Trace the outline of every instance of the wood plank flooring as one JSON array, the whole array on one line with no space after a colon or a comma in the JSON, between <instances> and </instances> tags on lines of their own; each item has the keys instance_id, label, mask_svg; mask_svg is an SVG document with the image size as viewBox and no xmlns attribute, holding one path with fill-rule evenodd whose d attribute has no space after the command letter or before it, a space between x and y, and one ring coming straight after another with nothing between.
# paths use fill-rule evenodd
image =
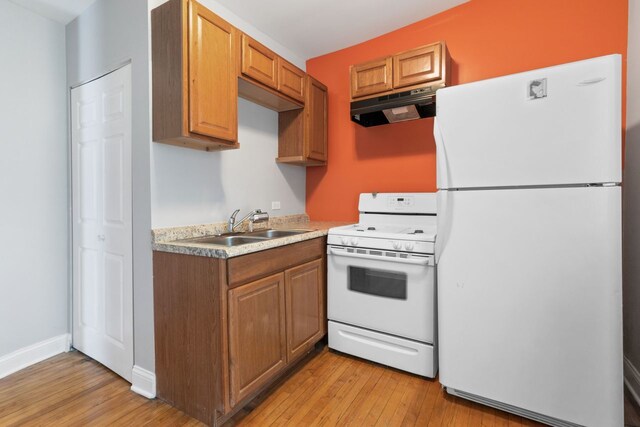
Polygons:
<instances>
[{"instance_id":1,"label":"wood plank flooring","mask_svg":"<svg viewBox=\"0 0 640 427\"><path fill-rule=\"evenodd\" d=\"M0 380L0 427L17 426L23 427L32 426L204 426L202 424L176 409L158 400L149 400L130 391L130 384L103 366L79 352L72 352L56 356Z\"/></svg>"},{"instance_id":2,"label":"wood plank flooring","mask_svg":"<svg viewBox=\"0 0 640 427\"><path fill-rule=\"evenodd\" d=\"M224 427L239 426L421 426L427 427L442 426L488 427L493 426L544 426L540 423L452 396L443 391L438 380L430 380L325 349L254 401L226 423ZM640 427L640 411L630 396L625 394L625 425L629 427Z\"/></svg>"},{"instance_id":3,"label":"wood plank flooring","mask_svg":"<svg viewBox=\"0 0 640 427\"><path fill-rule=\"evenodd\" d=\"M226 426L391 426L543 426L539 423L451 396L444 392L437 380L430 380L349 356L329 351L325 349L265 395L258 398L224 425Z\"/></svg>"},{"instance_id":4,"label":"wood plank flooring","mask_svg":"<svg viewBox=\"0 0 640 427\"><path fill-rule=\"evenodd\" d=\"M436 380L429 380L330 351L325 348L249 405L225 424L225 427L238 426L426 426L540 426L537 423L445 394ZM129 384L98 363L77 351L57 356L0 380L0 426L203 426L203 424L159 400L149 400L130 391ZM625 420L627 426L640 427L640 412L627 395L625 401Z\"/></svg>"}]
</instances>

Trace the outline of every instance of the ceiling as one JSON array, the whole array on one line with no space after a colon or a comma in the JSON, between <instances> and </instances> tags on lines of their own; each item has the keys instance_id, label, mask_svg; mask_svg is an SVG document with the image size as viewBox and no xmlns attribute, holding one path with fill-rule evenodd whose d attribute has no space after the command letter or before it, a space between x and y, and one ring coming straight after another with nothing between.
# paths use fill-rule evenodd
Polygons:
<instances>
[{"instance_id":1,"label":"ceiling","mask_svg":"<svg viewBox=\"0 0 640 427\"><path fill-rule=\"evenodd\" d=\"M96 0L9 0L12 2L45 17L53 20L65 25L77 17Z\"/></svg>"},{"instance_id":2,"label":"ceiling","mask_svg":"<svg viewBox=\"0 0 640 427\"><path fill-rule=\"evenodd\" d=\"M242 19L290 50L301 59L306 59L335 51L373 38L454 7L470 0L276 0L216 0ZM9 0L41 15L65 25L77 17L96 0Z\"/></svg>"},{"instance_id":3,"label":"ceiling","mask_svg":"<svg viewBox=\"0 0 640 427\"><path fill-rule=\"evenodd\" d=\"M301 58L306 59L335 51L370 39L423 19L463 3L469 0L278 0L216 0L244 20L292 51Z\"/></svg>"}]
</instances>

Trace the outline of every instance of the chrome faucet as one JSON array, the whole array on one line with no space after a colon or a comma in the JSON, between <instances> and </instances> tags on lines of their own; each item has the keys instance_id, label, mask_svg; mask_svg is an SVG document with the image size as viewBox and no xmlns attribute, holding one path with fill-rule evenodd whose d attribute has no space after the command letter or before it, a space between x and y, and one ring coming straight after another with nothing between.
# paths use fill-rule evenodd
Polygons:
<instances>
[{"instance_id":1,"label":"chrome faucet","mask_svg":"<svg viewBox=\"0 0 640 427\"><path fill-rule=\"evenodd\" d=\"M269 214L259 209L252 211L240 220L236 222L236 217L240 210L238 209L233 212L228 221L228 225L227 230L230 233L234 232L235 228L242 224L244 221L249 220L250 224L250 231L253 231L253 224L258 223L265 222L269 220Z\"/></svg>"}]
</instances>

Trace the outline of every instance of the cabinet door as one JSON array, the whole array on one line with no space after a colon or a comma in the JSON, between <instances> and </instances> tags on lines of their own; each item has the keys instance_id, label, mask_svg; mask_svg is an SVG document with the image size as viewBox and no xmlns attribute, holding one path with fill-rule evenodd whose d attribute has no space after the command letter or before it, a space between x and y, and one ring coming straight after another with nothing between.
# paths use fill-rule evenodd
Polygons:
<instances>
[{"instance_id":1,"label":"cabinet door","mask_svg":"<svg viewBox=\"0 0 640 427\"><path fill-rule=\"evenodd\" d=\"M285 271L285 282L287 317L287 349L288 359L292 360L305 353L323 336L325 327L324 288L322 261L319 259Z\"/></svg>"},{"instance_id":2,"label":"cabinet door","mask_svg":"<svg viewBox=\"0 0 640 427\"><path fill-rule=\"evenodd\" d=\"M305 88L305 72L279 57L278 86L278 90L282 93L302 102L304 102Z\"/></svg>"},{"instance_id":3,"label":"cabinet door","mask_svg":"<svg viewBox=\"0 0 640 427\"><path fill-rule=\"evenodd\" d=\"M374 94L381 92L387 91L392 89L392 58L388 57L383 59L377 60L362 64L354 65L351 68L351 97L356 98Z\"/></svg>"},{"instance_id":4,"label":"cabinet door","mask_svg":"<svg viewBox=\"0 0 640 427\"><path fill-rule=\"evenodd\" d=\"M441 53L442 53L441 43L431 45L407 51L393 56L393 89L425 83L432 81L442 79Z\"/></svg>"},{"instance_id":5,"label":"cabinet door","mask_svg":"<svg viewBox=\"0 0 640 427\"><path fill-rule=\"evenodd\" d=\"M305 102L305 148L307 158L319 161L327 161L327 88L321 83L308 75L307 82L307 96Z\"/></svg>"},{"instance_id":6,"label":"cabinet door","mask_svg":"<svg viewBox=\"0 0 640 427\"><path fill-rule=\"evenodd\" d=\"M241 69L243 74L274 89L278 89L278 58L276 54L261 44L245 34L242 34L242 50Z\"/></svg>"},{"instance_id":7,"label":"cabinet door","mask_svg":"<svg viewBox=\"0 0 640 427\"><path fill-rule=\"evenodd\" d=\"M191 132L233 142L237 140L237 61L236 30L228 23L195 1L190 1L189 6L190 21L188 37L189 63L189 128Z\"/></svg>"},{"instance_id":8,"label":"cabinet door","mask_svg":"<svg viewBox=\"0 0 640 427\"><path fill-rule=\"evenodd\" d=\"M286 364L286 340L284 282L284 274L280 273L233 289L228 292L230 395L230 402L233 406L264 384L281 370Z\"/></svg>"}]
</instances>

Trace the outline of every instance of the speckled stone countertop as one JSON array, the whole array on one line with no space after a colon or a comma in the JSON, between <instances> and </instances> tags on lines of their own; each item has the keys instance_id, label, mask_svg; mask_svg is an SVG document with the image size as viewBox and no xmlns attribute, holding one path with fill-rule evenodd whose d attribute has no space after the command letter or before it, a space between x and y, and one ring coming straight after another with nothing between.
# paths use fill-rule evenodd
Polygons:
<instances>
[{"instance_id":1,"label":"speckled stone countertop","mask_svg":"<svg viewBox=\"0 0 640 427\"><path fill-rule=\"evenodd\" d=\"M208 236L226 232L227 223L225 222L178 227L165 228L152 230L152 246L155 251L219 258L229 258L273 248L325 236L330 228L350 224L346 222L326 222L310 221L306 214L270 218L269 224L258 224L254 227L254 231L271 228L276 229L299 229L312 230L306 233L285 237L259 241L252 243L229 247L220 245L178 241L185 239ZM243 223L237 230L246 232L246 227Z\"/></svg>"}]
</instances>

